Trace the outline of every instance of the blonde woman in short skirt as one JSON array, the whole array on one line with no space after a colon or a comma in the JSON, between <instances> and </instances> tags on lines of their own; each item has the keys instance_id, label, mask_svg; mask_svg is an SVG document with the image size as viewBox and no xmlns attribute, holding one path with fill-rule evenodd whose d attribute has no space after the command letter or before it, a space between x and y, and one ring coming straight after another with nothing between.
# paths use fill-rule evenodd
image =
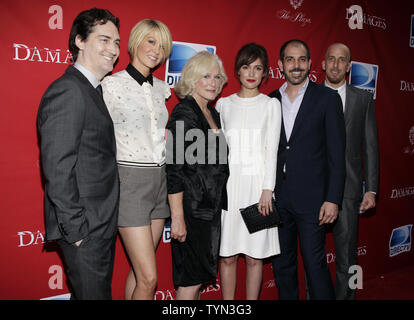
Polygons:
<instances>
[{"instance_id":1,"label":"blonde woman in short skirt","mask_svg":"<svg viewBox=\"0 0 414 320\"><path fill-rule=\"evenodd\" d=\"M120 199L118 228L132 267L126 280L125 299L140 299L153 300L157 282L156 249L159 243L163 230L165 221L170 215L167 199L165 160L165 127L168 120L168 112L164 102L170 95L170 89L166 83L152 75L152 71L164 62L171 52L172 44L171 34L166 25L157 20L145 19L136 24L130 34L128 48L130 63L126 69L104 79L102 84L105 102L113 120L117 147L117 157L120 180Z\"/></svg>"}]
</instances>

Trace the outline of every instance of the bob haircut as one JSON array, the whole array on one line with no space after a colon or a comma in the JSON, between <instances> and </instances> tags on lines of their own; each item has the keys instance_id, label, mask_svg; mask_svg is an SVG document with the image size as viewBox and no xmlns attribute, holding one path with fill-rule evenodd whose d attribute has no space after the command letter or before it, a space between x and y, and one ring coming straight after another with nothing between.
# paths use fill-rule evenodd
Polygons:
<instances>
[{"instance_id":1,"label":"bob haircut","mask_svg":"<svg viewBox=\"0 0 414 320\"><path fill-rule=\"evenodd\" d=\"M160 21L151 19L144 19L137 23L132 29L130 33L128 45L128 51L131 61L135 54L136 50L146 36L154 30L158 32L160 37L160 42L164 52L163 58L161 63L164 63L171 53L172 47L172 37L170 31L166 25Z\"/></svg>"},{"instance_id":2,"label":"bob haircut","mask_svg":"<svg viewBox=\"0 0 414 320\"><path fill-rule=\"evenodd\" d=\"M240 68L244 65L249 65L259 58L263 66L263 77L268 78L269 71L268 60L268 55L266 49L262 46L255 43L250 43L243 46L238 52L235 63L234 71L237 77L239 73Z\"/></svg>"},{"instance_id":3,"label":"bob haircut","mask_svg":"<svg viewBox=\"0 0 414 320\"><path fill-rule=\"evenodd\" d=\"M195 87L195 83L200 79L209 73L211 69L218 65L220 72L220 76L221 80L220 87L218 92L220 93L224 85L227 81L227 77L221 60L216 54L212 54L207 51L201 51L196 54L188 60L183 69L181 74L181 78L174 88L177 95L180 99L182 99L189 95L191 95Z\"/></svg>"},{"instance_id":4,"label":"bob haircut","mask_svg":"<svg viewBox=\"0 0 414 320\"><path fill-rule=\"evenodd\" d=\"M120 25L119 19L115 16L109 11L104 9L93 8L88 10L82 11L75 19L73 23L70 31L69 42L69 49L72 55L74 63L76 61L78 56L79 50L75 43L75 40L78 35L82 41L86 40L90 34L94 31L94 27L99 24L99 25L103 25L110 21L115 25L118 30Z\"/></svg>"}]
</instances>

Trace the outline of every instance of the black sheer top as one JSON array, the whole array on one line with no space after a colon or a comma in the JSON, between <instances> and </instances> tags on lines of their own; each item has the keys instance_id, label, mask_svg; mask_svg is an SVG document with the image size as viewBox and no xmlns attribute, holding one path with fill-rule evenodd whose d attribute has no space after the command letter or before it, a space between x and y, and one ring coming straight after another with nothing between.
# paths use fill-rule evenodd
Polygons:
<instances>
[{"instance_id":1,"label":"black sheer top","mask_svg":"<svg viewBox=\"0 0 414 320\"><path fill-rule=\"evenodd\" d=\"M204 220L212 220L215 214L220 213L222 209L227 209L227 200L226 185L229 173L227 162L228 150L224 135L221 130L217 134L211 129L194 97L188 96L177 105L172 112L167 126L168 130L167 143L167 186L169 194L183 192L184 211L196 218ZM219 129L221 128L219 114L214 107L208 106L213 118Z\"/></svg>"}]
</instances>

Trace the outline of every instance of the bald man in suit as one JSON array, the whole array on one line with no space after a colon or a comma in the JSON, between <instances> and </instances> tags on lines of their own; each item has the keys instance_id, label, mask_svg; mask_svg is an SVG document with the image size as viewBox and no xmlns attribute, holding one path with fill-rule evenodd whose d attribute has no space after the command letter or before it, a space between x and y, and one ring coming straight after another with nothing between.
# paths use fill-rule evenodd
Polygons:
<instances>
[{"instance_id":1,"label":"bald man in suit","mask_svg":"<svg viewBox=\"0 0 414 320\"><path fill-rule=\"evenodd\" d=\"M322 67L326 74L324 85L336 90L341 97L344 110L344 114L346 134L346 177L342 207L333 228L336 258L336 272L335 291L336 299L346 300L355 298L355 290L350 288L349 283L350 274L348 269L353 265L357 265L358 216L358 212L363 212L376 206L375 196L378 191L378 173L379 169L376 116L372 94L368 92L354 87L346 83L345 78L350 69L350 50L345 44L335 43L328 47L325 58L322 62ZM365 180L365 191L363 195L363 180Z\"/></svg>"}]
</instances>

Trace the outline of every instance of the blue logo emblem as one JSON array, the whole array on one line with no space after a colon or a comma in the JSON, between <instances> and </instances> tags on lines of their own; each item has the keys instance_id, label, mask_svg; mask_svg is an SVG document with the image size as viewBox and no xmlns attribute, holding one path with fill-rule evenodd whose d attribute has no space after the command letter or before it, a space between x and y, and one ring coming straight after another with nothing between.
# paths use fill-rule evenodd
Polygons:
<instances>
[{"instance_id":1,"label":"blue logo emblem","mask_svg":"<svg viewBox=\"0 0 414 320\"><path fill-rule=\"evenodd\" d=\"M163 232L163 243L167 243L171 242L171 219L166 219Z\"/></svg>"},{"instance_id":2,"label":"blue logo emblem","mask_svg":"<svg viewBox=\"0 0 414 320\"><path fill-rule=\"evenodd\" d=\"M354 86L361 89L368 91L372 93L375 100L376 96L376 90L378 74L378 67L379 66L360 62L351 61L351 67L349 79L349 83Z\"/></svg>"},{"instance_id":3,"label":"blue logo emblem","mask_svg":"<svg viewBox=\"0 0 414 320\"><path fill-rule=\"evenodd\" d=\"M173 42L172 52L169 58L166 63L166 73L165 80L171 88L178 82L181 76L181 72L184 66L189 59L198 52L206 50L213 54L216 52L216 47L207 45L198 44L181 42Z\"/></svg>"},{"instance_id":4,"label":"blue logo emblem","mask_svg":"<svg viewBox=\"0 0 414 320\"><path fill-rule=\"evenodd\" d=\"M410 251L411 249L411 235L412 225L407 225L394 229L393 230L390 238L389 245L390 253L390 257L392 257L404 252Z\"/></svg>"},{"instance_id":5,"label":"blue logo emblem","mask_svg":"<svg viewBox=\"0 0 414 320\"><path fill-rule=\"evenodd\" d=\"M413 47L414 49L414 15L411 15L411 20L410 37L410 47Z\"/></svg>"}]
</instances>

